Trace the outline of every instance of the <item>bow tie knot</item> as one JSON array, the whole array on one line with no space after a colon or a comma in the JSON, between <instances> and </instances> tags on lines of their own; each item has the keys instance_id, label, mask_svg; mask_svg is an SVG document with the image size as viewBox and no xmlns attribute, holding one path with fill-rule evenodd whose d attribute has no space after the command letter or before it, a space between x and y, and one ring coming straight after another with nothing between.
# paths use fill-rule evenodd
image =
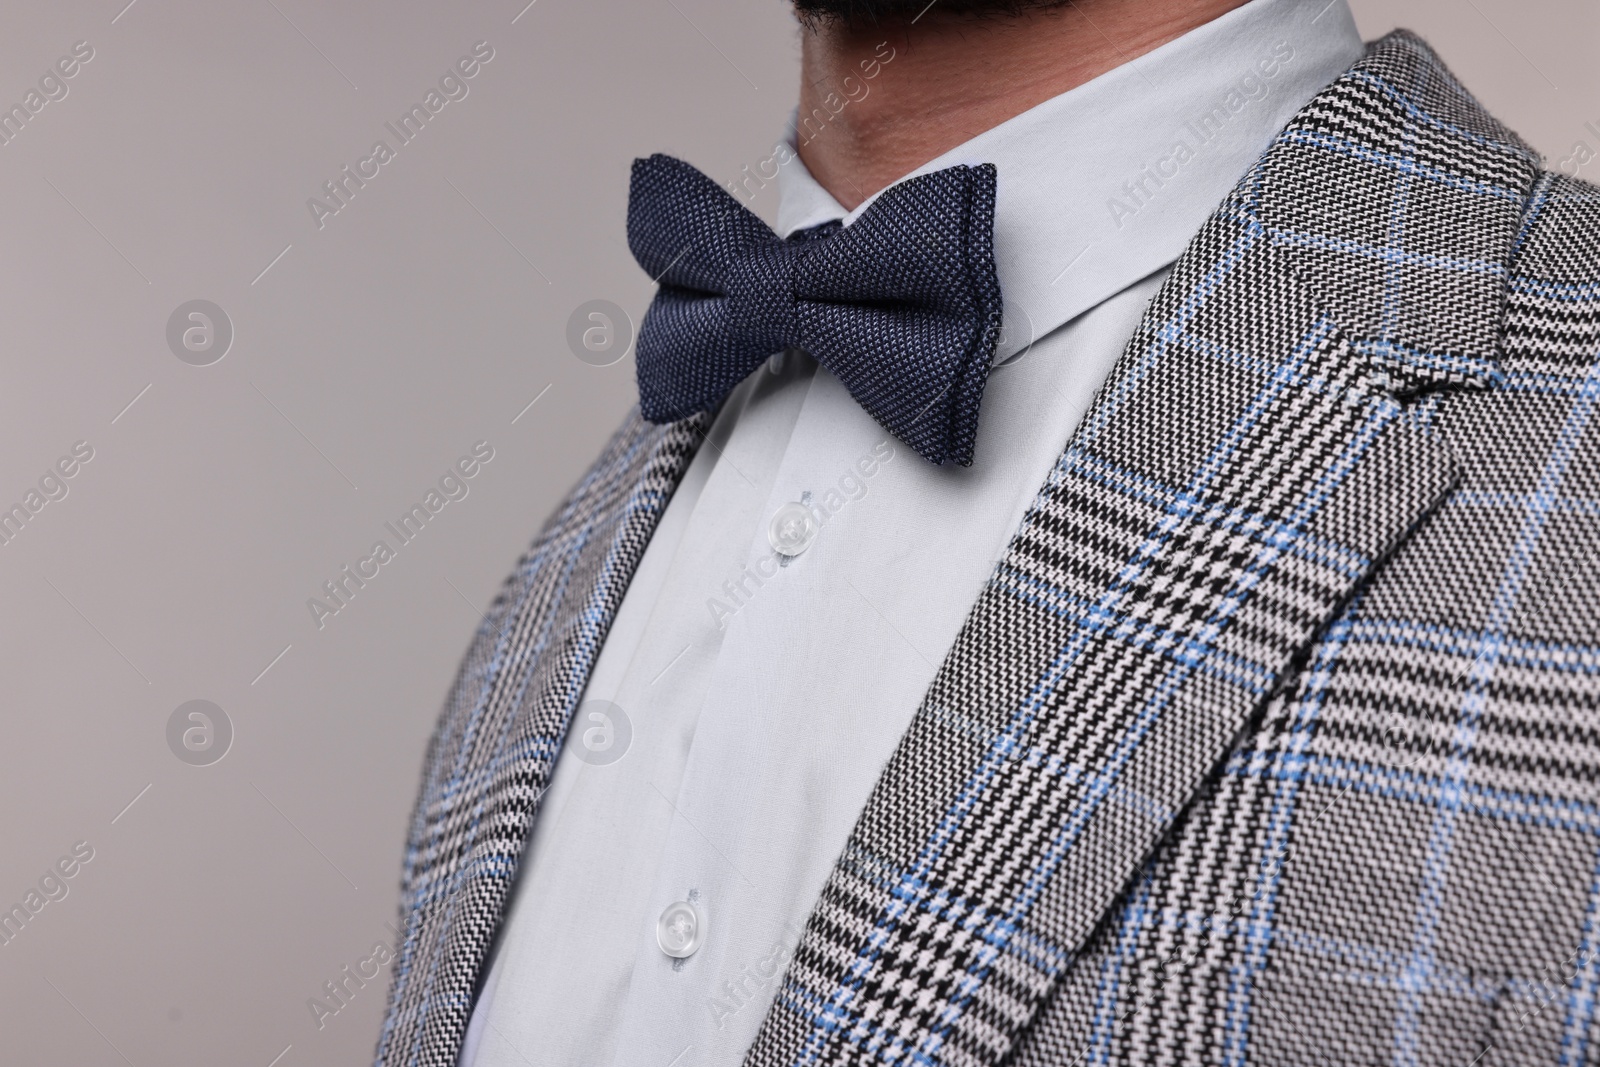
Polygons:
<instances>
[{"instance_id":1,"label":"bow tie knot","mask_svg":"<svg viewBox=\"0 0 1600 1067\"><path fill-rule=\"evenodd\" d=\"M885 427L931 462L971 463L980 400L1000 331L1001 303L992 250L995 167L955 167L910 179L887 189L848 228L832 222L784 240L697 169L671 157L658 155L635 161L630 192L627 238L637 260L661 285L641 325L636 353L641 413L661 423L716 409L735 386L773 354L791 346L803 349L836 376L858 402Z\"/></svg>"},{"instance_id":2,"label":"bow tie knot","mask_svg":"<svg viewBox=\"0 0 1600 1067\"><path fill-rule=\"evenodd\" d=\"M802 342L796 281L800 261L810 250L804 242L770 240L755 243L730 258L727 274L728 312L730 327L751 352L772 353Z\"/></svg>"}]
</instances>

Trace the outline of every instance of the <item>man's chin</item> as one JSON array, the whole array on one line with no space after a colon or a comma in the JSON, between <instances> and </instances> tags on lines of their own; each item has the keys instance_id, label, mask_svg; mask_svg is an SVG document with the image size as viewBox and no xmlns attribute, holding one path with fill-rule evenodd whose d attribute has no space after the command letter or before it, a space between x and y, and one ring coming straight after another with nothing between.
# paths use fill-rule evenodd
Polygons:
<instances>
[{"instance_id":1,"label":"man's chin","mask_svg":"<svg viewBox=\"0 0 1600 1067\"><path fill-rule=\"evenodd\" d=\"M1035 11L1065 6L1071 0L931 0L863 0L794 0L794 8L800 21L809 26L836 26L854 28L908 23L931 11L941 19L964 18L972 19L1013 17Z\"/></svg>"}]
</instances>

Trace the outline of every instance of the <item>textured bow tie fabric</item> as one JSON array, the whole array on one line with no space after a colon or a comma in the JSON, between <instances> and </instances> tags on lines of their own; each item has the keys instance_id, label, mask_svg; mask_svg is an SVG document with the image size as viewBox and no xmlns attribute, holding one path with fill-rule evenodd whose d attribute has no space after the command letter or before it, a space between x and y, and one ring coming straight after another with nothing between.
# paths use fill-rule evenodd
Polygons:
<instances>
[{"instance_id":1,"label":"textured bow tie fabric","mask_svg":"<svg viewBox=\"0 0 1600 1067\"><path fill-rule=\"evenodd\" d=\"M989 164L953 167L907 180L885 190L850 227L824 226L784 240L701 172L676 158L660 154L634 161L627 222L629 245L639 263L661 286L640 328L636 354L641 414L660 424L716 409L731 390L770 356L791 346L804 350L835 375L857 401L888 430L932 463L971 464L982 394L1000 332L1002 303L991 248L997 170Z\"/></svg>"}]
</instances>

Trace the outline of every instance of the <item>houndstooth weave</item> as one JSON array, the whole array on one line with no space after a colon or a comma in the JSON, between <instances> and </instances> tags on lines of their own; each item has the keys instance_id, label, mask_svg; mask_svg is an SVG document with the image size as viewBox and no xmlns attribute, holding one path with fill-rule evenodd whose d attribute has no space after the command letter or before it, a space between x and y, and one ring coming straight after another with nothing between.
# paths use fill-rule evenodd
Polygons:
<instances>
[{"instance_id":1,"label":"houndstooth weave","mask_svg":"<svg viewBox=\"0 0 1600 1067\"><path fill-rule=\"evenodd\" d=\"M847 1064L1298 1063L1501 1064L1594 1062L1600 935L1600 449L1590 424L1600 389L1600 189L1539 169L1536 154L1484 112L1419 39L1396 32L1310 102L1277 138L1182 256L1023 522L884 772L817 904L747 1065ZM632 418L533 545L479 633L431 745L403 879L404 934L378 1063L453 1065L539 794L625 583L704 426L649 427Z\"/></svg>"}]
</instances>

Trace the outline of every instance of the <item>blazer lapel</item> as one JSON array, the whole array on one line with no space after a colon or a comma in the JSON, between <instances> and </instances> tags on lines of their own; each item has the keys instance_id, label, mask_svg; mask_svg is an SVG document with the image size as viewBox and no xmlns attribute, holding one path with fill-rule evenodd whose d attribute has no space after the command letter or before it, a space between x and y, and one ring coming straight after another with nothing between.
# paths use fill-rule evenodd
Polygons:
<instances>
[{"instance_id":1,"label":"blazer lapel","mask_svg":"<svg viewBox=\"0 0 1600 1067\"><path fill-rule=\"evenodd\" d=\"M1141 863L1334 611L1448 491L1457 474L1422 405L1404 405L1401 395L1445 384L1474 387L1496 379L1497 328L1511 240L1535 171L1533 155L1484 115L1414 37L1392 34L1299 114L1186 250L1018 531L885 771L821 897L747 1063L999 1064Z\"/></svg>"},{"instance_id":2,"label":"blazer lapel","mask_svg":"<svg viewBox=\"0 0 1600 1067\"><path fill-rule=\"evenodd\" d=\"M413 816L403 869L401 914L406 930L394 967L388 1010L376 1052L376 1063L455 1067L481 970L504 914L523 847L571 718L628 583L710 420L702 415L663 427L646 424L634 413L548 523L495 600L466 657L425 758L423 787Z\"/></svg>"}]
</instances>

